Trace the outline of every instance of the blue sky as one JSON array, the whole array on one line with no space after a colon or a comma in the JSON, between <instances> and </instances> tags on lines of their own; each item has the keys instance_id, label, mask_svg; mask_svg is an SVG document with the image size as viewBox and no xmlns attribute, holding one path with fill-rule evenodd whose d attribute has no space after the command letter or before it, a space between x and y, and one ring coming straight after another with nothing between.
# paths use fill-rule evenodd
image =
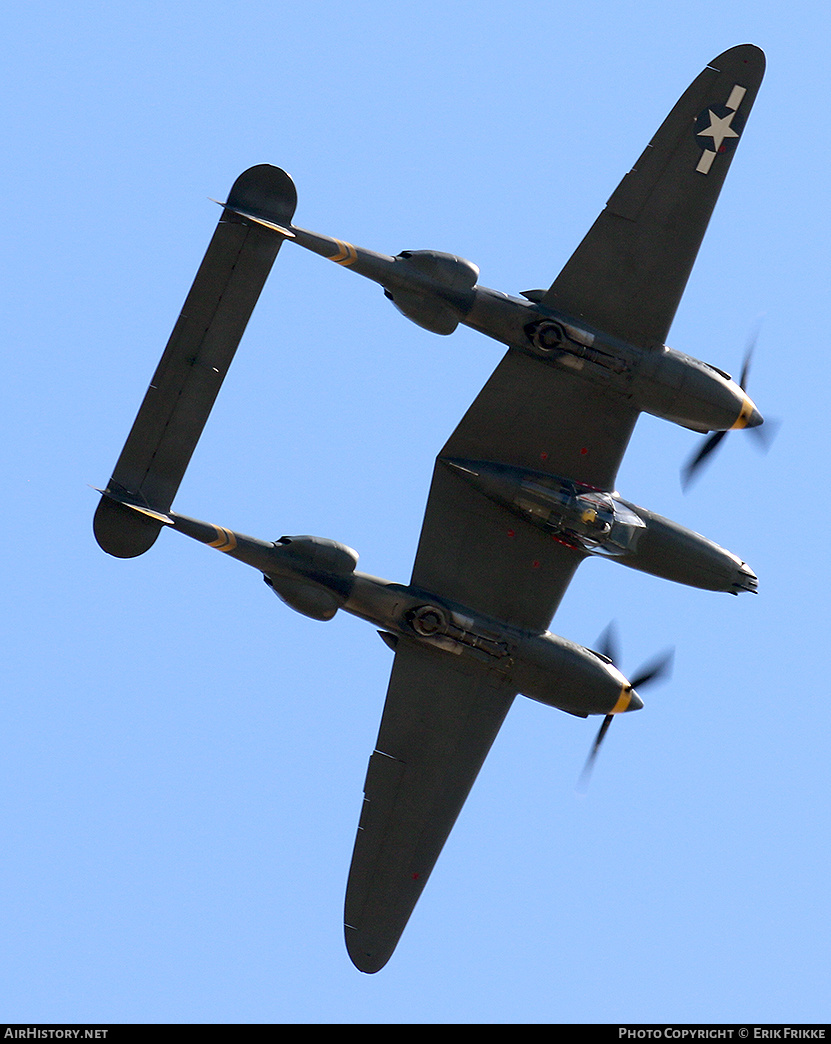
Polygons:
<instances>
[{"instance_id":1,"label":"blue sky","mask_svg":"<svg viewBox=\"0 0 831 1044\"><path fill-rule=\"evenodd\" d=\"M825 4L611 4L363 3L29 3L2 15L5 379L4 697L0 702L0 1016L12 1022L828 1022L828 574L829 80ZM106 483L219 215L214 203L248 165L266 161L289 169L299 187L298 224L385 252L432 247L475 260L484 284L512 293L549 284L687 83L721 50L744 41L766 49L768 72L670 335L671 345L737 373L750 332L762 322L750 390L762 412L783 422L767 457L739 432L686 497L677 476L697 437L647 416L640 420L617 482L623 497L684 522L744 557L761 578L758 598L695 592L597 560L582 565L551 629L588 645L616 618L628 673L662 647L676 645L675 676L611 731L587 796L574 788L596 726L518 698L392 962L375 977L356 972L342 947L342 900L367 763L379 722L392 657L368 626L342 615L325 625L292 614L250 570L166 531L148 555L127 563L103 555L92 538L93 486ZM176 501L177 510L266 538L310 532L355 546L367 573L408 580L435 455L501 356L498 346L465 329L443 339L408 324L373 285L288 245L282 250Z\"/></svg>"}]
</instances>

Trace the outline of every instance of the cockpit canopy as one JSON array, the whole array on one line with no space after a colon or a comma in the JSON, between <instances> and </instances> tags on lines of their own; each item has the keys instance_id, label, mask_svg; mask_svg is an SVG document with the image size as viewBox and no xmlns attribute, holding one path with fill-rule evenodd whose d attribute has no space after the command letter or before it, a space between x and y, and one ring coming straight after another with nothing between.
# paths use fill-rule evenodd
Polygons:
<instances>
[{"instance_id":1,"label":"cockpit canopy","mask_svg":"<svg viewBox=\"0 0 831 1044\"><path fill-rule=\"evenodd\" d=\"M634 551L640 530L645 528L645 523L637 514L608 493L552 476L535 475L523 477L514 504L521 511L530 515L564 541L590 553L617 556Z\"/></svg>"}]
</instances>

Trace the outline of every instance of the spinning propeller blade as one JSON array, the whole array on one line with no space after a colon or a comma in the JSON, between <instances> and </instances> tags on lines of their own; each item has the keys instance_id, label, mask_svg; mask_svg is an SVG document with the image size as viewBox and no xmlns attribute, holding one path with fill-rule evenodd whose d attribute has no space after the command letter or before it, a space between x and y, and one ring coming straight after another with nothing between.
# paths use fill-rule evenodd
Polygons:
<instances>
[{"instance_id":1,"label":"spinning propeller blade","mask_svg":"<svg viewBox=\"0 0 831 1044\"><path fill-rule=\"evenodd\" d=\"M704 462L715 450L727 433L726 431L717 431L706 439L697 453L687 462L682 470L682 488L686 491L698 471Z\"/></svg>"},{"instance_id":2,"label":"spinning propeller blade","mask_svg":"<svg viewBox=\"0 0 831 1044\"><path fill-rule=\"evenodd\" d=\"M578 789L583 793L587 788L600 746L615 715L607 714L604 718L593 744L583 769L578 784Z\"/></svg>"},{"instance_id":3,"label":"spinning propeller blade","mask_svg":"<svg viewBox=\"0 0 831 1044\"><path fill-rule=\"evenodd\" d=\"M597 652L606 657L616 666L620 658L619 651L619 641L617 633L617 628L613 620L607 626L599 638Z\"/></svg>"},{"instance_id":4,"label":"spinning propeller blade","mask_svg":"<svg viewBox=\"0 0 831 1044\"><path fill-rule=\"evenodd\" d=\"M660 655L650 663L641 668L641 672L630 682L632 689L638 689L649 683L659 680L670 675L675 651L670 649Z\"/></svg>"},{"instance_id":5,"label":"spinning propeller blade","mask_svg":"<svg viewBox=\"0 0 831 1044\"><path fill-rule=\"evenodd\" d=\"M674 656L674 650L668 650L644 666L630 683L629 690L636 690L652 682L662 679L670 674ZM615 715L608 713L604 718L590 751L578 782L578 788L581 792L586 790L601 745ZM617 665L618 645L616 627L611 622L598 640L598 651Z\"/></svg>"},{"instance_id":6,"label":"spinning propeller blade","mask_svg":"<svg viewBox=\"0 0 831 1044\"><path fill-rule=\"evenodd\" d=\"M682 469L681 476L681 487L686 491L705 462L716 449L728 432L724 431L717 431L708 436L699 449L687 462ZM763 449L768 449L778 429L778 424L767 422L766 424L748 429L753 433ZM747 386L752 358L758 338L758 329L749 341L745 354L739 384L743 391L747 391Z\"/></svg>"}]
</instances>

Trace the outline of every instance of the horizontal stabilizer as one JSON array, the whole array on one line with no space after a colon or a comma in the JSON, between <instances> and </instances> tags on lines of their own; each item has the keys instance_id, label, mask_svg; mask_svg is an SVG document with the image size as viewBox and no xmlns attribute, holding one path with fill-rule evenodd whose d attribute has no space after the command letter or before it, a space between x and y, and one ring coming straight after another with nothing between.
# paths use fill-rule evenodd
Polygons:
<instances>
[{"instance_id":1,"label":"horizontal stabilizer","mask_svg":"<svg viewBox=\"0 0 831 1044\"><path fill-rule=\"evenodd\" d=\"M160 523L171 526L175 525L174 519L168 515L154 510L137 502L133 499L126 495L115 493L109 490L96 489L95 490L111 500Z\"/></svg>"},{"instance_id":2,"label":"horizontal stabilizer","mask_svg":"<svg viewBox=\"0 0 831 1044\"><path fill-rule=\"evenodd\" d=\"M210 200L217 203L228 211L276 232L285 238L295 238L294 232L272 221L268 220L227 202L223 204L216 200Z\"/></svg>"},{"instance_id":3,"label":"horizontal stabilizer","mask_svg":"<svg viewBox=\"0 0 831 1044\"><path fill-rule=\"evenodd\" d=\"M271 232L290 224L296 207L296 190L288 173L269 165L258 165L244 172L234 183L218 225L107 487L110 495L102 498L95 516L94 533L100 546L115 557L130 558L146 552L155 540L163 522L147 513L147 509L163 517L170 507L284 237ZM144 505L144 514L139 513L136 504Z\"/></svg>"}]
</instances>

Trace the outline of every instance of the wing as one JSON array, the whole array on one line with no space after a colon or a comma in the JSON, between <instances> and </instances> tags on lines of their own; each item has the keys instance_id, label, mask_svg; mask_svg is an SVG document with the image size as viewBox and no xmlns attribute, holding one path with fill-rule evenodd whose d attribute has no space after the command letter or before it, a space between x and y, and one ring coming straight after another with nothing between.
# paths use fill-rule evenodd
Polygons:
<instances>
[{"instance_id":1,"label":"wing","mask_svg":"<svg viewBox=\"0 0 831 1044\"><path fill-rule=\"evenodd\" d=\"M626 401L579 377L559 372L544 362L511 348L501 362L441 452L435 468L412 578L413 585L492 617L532 631L545 631L583 556L482 495L442 460L458 458L506 464L555 475L610 491L638 415Z\"/></svg>"},{"instance_id":2,"label":"wing","mask_svg":"<svg viewBox=\"0 0 831 1044\"><path fill-rule=\"evenodd\" d=\"M345 902L345 937L350 958L361 971L375 973L387 962L393 951L515 695L499 673L480 664L465 662L453 654L399 639L377 743L369 764L364 790L364 803L353 855Z\"/></svg>"},{"instance_id":3,"label":"wing","mask_svg":"<svg viewBox=\"0 0 831 1044\"><path fill-rule=\"evenodd\" d=\"M610 489L637 416L629 406L581 378L564 375L532 357L510 349L451 437L437 462L413 573L413 585L494 618L533 630L545 630L582 556L501 508L442 463L443 457L486 460L564 476ZM377 744L367 772L364 804L348 882L345 913L347 948L356 967L369 973L379 970L390 957L514 697L512 683L493 667L399 638Z\"/></svg>"},{"instance_id":4,"label":"wing","mask_svg":"<svg viewBox=\"0 0 831 1044\"><path fill-rule=\"evenodd\" d=\"M225 208L108 485L116 493L128 493L158 512L165 513L170 507L283 239ZM290 177L277 168L262 164L245 171L233 185L226 204L284 224L290 223L296 204L296 193ZM133 557L144 553L154 542L163 523L131 511L103 496L95 515L94 531L101 548L118 557Z\"/></svg>"},{"instance_id":5,"label":"wing","mask_svg":"<svg viewBox=\"0 0 831 1044\"><path fill-rule=\"evenodd\" d=\"M752 44L732 48L714 59L684 93L637 162L609 199L608 204L542 300L543 304L637 345L653 347L664 343L743 128L765 71L764 53Z\"/></svg>"}]
</instances>

